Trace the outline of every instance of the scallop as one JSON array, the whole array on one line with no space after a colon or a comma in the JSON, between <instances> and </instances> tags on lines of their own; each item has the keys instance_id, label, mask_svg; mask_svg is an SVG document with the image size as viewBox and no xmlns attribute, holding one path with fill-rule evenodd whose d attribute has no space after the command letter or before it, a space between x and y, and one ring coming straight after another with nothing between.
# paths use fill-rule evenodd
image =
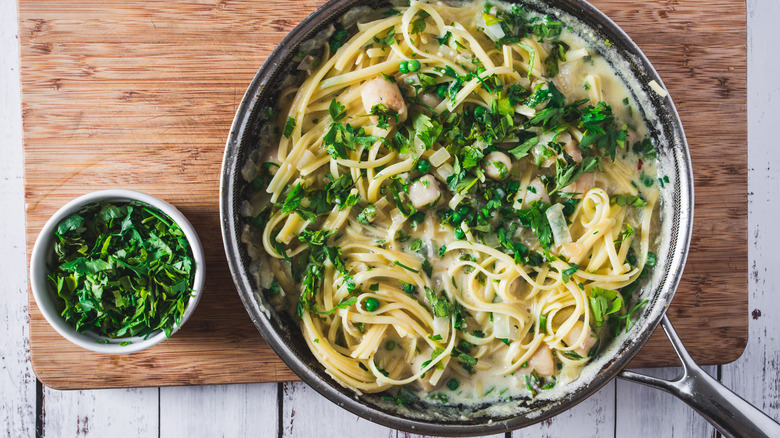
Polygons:
<instances>
[{"instance_id":1,"label":"scallop","mask_svg":"<svg viewBox=\"0 0 780 438\"><path fill-rule=\"evenodd\" d=\"M567 345L575 347L573 351L583 357L587 357L591 349L596 343L598 339L597 337L590 327L586 327L582 321L578 321L564 338L563 340ZM582 341L578 343L579 339L584 329L588 332Z\"/></svg>"},{"instance_id":2,"label":"scallop","mask_svg":"<svg viewBox=\"0 0 780 438\"><path fill-rule=\"evenodd\" d=\"M508 155L501 152L495 151L485 156L483 162L483 166L482 166L486 176L494 180L502 180L512 171L512 162Z\"/></svg>"},{"instance_id":3,"label":"scallop","mask_svg":"<svg viewBox=\"0 0 780 438\"><path fill-rule=\"evenodd\" d=\"M425 175L413 183L409 188L409 196L413 206L417 209L420 209L427 206L432 206L436 204L441 197L441 191L438 183L432 175Z\"/></svg>"},{"instance_id":4,"label":"scallop","mask_svg":"<svg viewBox=\"0 0 780 438\"><path fill-rule=\"evenodd\" d=\"M545 378L551 376L555 373L555 362L550 348L546 344L539 347L529 360L528 364L530 368L534 370L538 376Z\"/></svg>"},{"instance_id":5,"label":"scallop","mask_svg":"<svg viewBox=\"0 0 780 438\"><path fill-rule=\"evenodd\" d=\"M371 80L365 83L361 92L362 101L366 112L370 113L372 108L378 104L383 104L389 109L395 111L398 115L398 122L404 122L407 117L407 107L400 90L397 84L388 81L380 77Z\"/></svg>"}]
</instances>

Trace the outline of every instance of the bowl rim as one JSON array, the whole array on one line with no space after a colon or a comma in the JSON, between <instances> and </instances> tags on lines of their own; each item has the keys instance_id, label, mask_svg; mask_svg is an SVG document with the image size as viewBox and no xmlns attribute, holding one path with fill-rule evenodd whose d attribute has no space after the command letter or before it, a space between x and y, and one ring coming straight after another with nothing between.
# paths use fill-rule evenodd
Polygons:
<instances>
[{"instance_id":1,"label":"bowl rim","mask_svg":"<svg viewBox=\"0 0 780 438\"><path fill-rule=\"evenodd\" d=\"M113 339L99 335L92 330L81 333L61 317L54 307L54 298L46 280L48 272L47 258L51 255L54 232L61 221L87 205L105 202L129 202L138 201L159 209L172 219L182 229L190 246L195 264L195 272L193 280L193 295L189 300L180 324L175 324L171 335L179 330L193 313L201 297L205 280L205 257L203 248L197 233L192 225L178 209L169 203L146 193L123 189L111 189L87 193L70 201L58 209L47 221L37 236L30 258L30 285L36 305L50 326L63 337L74 344L97 353L112 354L127 354L145 350L167 339L163 330L156 330L145 339L139 336ZM128 340L132 343L121 347L120 343ZM108 343L98 343L97 340L108 340Z\"/></svg>"}]
</instances>

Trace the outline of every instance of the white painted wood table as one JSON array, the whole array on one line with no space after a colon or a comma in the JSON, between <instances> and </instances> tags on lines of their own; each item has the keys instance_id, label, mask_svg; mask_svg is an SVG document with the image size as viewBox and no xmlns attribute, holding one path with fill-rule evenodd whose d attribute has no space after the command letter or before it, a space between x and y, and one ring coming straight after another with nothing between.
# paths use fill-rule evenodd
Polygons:
<instances>
[{"instance_id":1,"label":"white painted wood table","mask_svg":"<svg viewBox=\"0 0 780 438\"><path fill-rule=\"evenodd\" d=\"M0 191L0 372L0 436L95 437L348 437L401 436L405 434L370 423L331 404L303 383L294 383L77 391L68 392L49 389L37 382L30 365L26 258L25 254L21 117L16 0L0 0ZM780 329L780 301L776 294L780 280L775 274L780 262L780 230L775 213L780 213L780 149L775 128L780 125L780 65L773 42L780 13L780 2L773 0L748 0L748 158L749 174L748 197L749 221L749 307L751 311L748 346L742 357L732 364L706 368L712 375L776 419L780 418L780 339L775 335ZM670 395L626 381L611 382L591 398L560 416L511 434L514 438L538 436L659 437L713 437L717 432L688 407ZM642 371L671 379L679 370L672 368Z\"/></svg>"}]
</instances>

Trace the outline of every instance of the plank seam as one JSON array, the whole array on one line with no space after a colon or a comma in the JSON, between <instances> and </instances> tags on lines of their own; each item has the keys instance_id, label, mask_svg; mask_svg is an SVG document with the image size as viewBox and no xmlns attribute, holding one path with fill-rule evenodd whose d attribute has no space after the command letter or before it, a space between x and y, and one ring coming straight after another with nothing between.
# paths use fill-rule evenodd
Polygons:
<instances>
[{"instance_id":1,"label":"plank seam","mask_svg":"<svg viewBox=\"0 0 780 438\"><path fill-rule=\"evenodd\" d=\"M718 365L717 368L716 377L718 382L722 384L722 365ZM716 428L714 428L714 437L717 438L723 438L723 436L720 431Z\"/></svg>"},{"instance_id":2,"label":"plank seam","mask_svg":"<svg viewBox=\"0 0 780 438\"><path fill-rule=\"evenodd\" d=\"M36 438L43 438L43 385L40 380L36 379L36 407L35 430L35 434Z\"/></svg>"},{"instance_id":3,"label":"plank seam","mask_svg":"<svg viewBox=\"0 0 780 438\"><path fill-rule=\"evenodd\" d=\"M618 385L617 378L615 378L613 388L613 411L612 409L613 415L613 438L617 438L618 436L617 432L618 424L617 411L618 413Z\"/></svg>"},{"instance_id":4,"label":"plank seam","mask_svg":"<svg viewBox=\"0 0 780 438\"><path fill-rule=\"evenodd\" d=\"M284 420L283 418L284 414L283 407L283 383L278 381L277 386L277 434L278 438L283 438L283 424Z\"/></svg>"}]
</instances>

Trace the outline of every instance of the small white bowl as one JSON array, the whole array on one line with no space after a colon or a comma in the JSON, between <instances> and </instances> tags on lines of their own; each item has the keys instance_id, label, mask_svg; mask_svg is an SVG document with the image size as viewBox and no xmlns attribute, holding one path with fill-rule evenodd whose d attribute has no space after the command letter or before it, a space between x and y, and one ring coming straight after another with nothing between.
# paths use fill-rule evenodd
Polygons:
<instances>
[{"instance_id":1,"label":"small white bowl","mask_svg":"<svg viewBox=\"0 0 780 438\"><path fill-rule=\"evenodd\" d=\"M162 211L178 224L183 231L190 245L195 265L193 285L193 295L189 300L180 325L175 325L172 334L177 331L192 314L200 299L205 278L205 260L203 248L195 230L182 213L169 203L144 193L118 189L93 192L74 199L59 209L46 223L40 233L33 248L30 264L30 278L33 294L37 305L48 322L58 333L73 343L86 349L100 353L113 354L125 354L140 351L153 346L167 339L162 329L152 333L146 339L138 337L109 338L90 331L81 334L63 318L58 311L55 300L59 298L49 287L47 279L48 272L47 263L51 261L56 228L61 221L88 205L103 202L116 202L125 203L138 200ZM119 345L127 340L131 343L124 346Z\"/></svg>"}]
</instances>

